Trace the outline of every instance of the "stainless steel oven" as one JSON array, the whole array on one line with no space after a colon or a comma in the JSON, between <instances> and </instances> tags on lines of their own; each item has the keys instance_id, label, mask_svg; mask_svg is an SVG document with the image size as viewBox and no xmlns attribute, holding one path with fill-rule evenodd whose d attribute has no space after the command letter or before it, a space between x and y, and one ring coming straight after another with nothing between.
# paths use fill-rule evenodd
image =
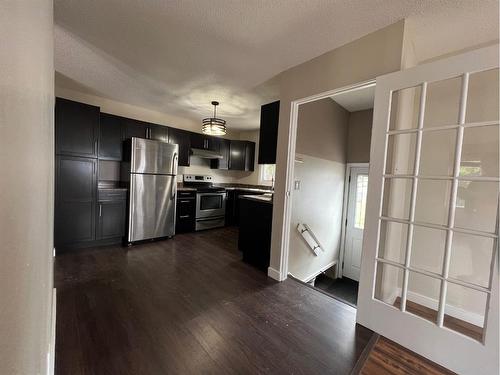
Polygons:
<instances>
[{"instance_id":1,"label":"stainless steel oven","mask_svg":"<svg viewBox=\"0 0 500 375\"><path fill-rule=\"evenodd\" d=\"M196 195L196 218L221 217L219 216L225 217L226 197L226 192L218 191L220 192L198 192Z\"/></svg>"},{"instance_id":2,"label":"stainless steel oven","mask_svg":"<svg viewBox=\"0 0 500 375\"><path fill-rule=\"evenodd\" d=\"M226 195L226 192L224 188L214 187L212 181L212 177L203 175L183 175L183 181L185 186L195 187L197 191L196 196L196 221L195 230L201 230L222 227L225 225Z\"/></svg>"},{"instance_id":3,"label":"stainless steel oven","mask_svg":"<svg viewBox=\"0 0 500 375\"><path fill-rule=\"evenodd\" d=\"M196 219L195 230L201 230L222 227L225 225L226 191L215 191L213 192L197 192L196 197Z\"/></svg>"}]
</instances>

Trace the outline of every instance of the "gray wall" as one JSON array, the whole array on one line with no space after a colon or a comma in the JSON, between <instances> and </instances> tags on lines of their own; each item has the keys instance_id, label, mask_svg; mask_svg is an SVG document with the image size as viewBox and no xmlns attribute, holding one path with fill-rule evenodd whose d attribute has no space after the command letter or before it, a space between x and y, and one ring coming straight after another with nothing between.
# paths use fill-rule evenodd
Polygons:
<instances>
[{"instance_id":1,"label":"gray wall","mask_svg":"<svg viewBox=\"0 0 500 375\"><path fill-rule=\"evenodd\" d=\"M349 116L348 112L331 99L327 98L322 100L305 104L299 107L297 137L297 155L303 163L295 163L294 178L300 181L300 190L295 190L293 194L292 217L290 237L289 272L303 281L307 281L311 277L328 267L338 258L340 245L342 210L347 148L347 131ZM296 230L298 223L304 223L308 225L318 238L324 251L319 256L315 256Z\"/></svg>"},{"instance_id":2,"label":"gray wall","mask_svg":"<svg viewBox=\"0 0 500 375\"><path fill-rule=\"evenodd\" d=\"M349 118L348 133L347 162L351 163L368 163L370 159L371 131L372 129L373 109L351 112Z\"/></svg>"},{"instance_id":3,"label":"gray wall","mask_svg":"<svg viewBox=\"0 0 500 375\"><path fill-rule=\"evenodd\" d=\"M54 125L53 9L51 0L40 0L36 2L7 0L0 3L0 34L2 38L0 45L0 234L1 242L0 279L0 374L46 374L50 349L50 339L53 271L52 266L53 237Z\"/></svg>"},{"instance_id":4,"label":"gray wall","mask_svg":"<svg viewBox=\"0 0 500 375\"><path fill-rule=\"evenodd\" d=\"M283 265L281 250L283 235L283 226L285 210L286 182L286 172L288 161L290 110L292 101L337 88L365 81L387 73L400 70L401 66L405 24L403 20L386 27L320 56L281 73L269 81L278 93L281 103L278 135L276 180L273 213L272 244L271 248L270 273L274 278Z\"/></svg>"}]
</instances>

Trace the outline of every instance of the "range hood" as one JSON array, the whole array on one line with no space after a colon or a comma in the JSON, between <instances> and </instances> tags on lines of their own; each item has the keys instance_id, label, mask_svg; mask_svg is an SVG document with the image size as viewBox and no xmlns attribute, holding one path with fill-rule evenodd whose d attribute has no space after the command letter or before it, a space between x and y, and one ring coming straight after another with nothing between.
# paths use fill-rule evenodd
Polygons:
<instances>
[{"instance_id":1,"label":"range hood","mask_svg":"<svg viewBox=\"0 0 500 375\"><path fill-rule=\"evenodd\" d=\"M217 152L208 150L195 148L191 148L191 156L207 159L223 159L223 156Z\"/></svg>"}]
</instances>

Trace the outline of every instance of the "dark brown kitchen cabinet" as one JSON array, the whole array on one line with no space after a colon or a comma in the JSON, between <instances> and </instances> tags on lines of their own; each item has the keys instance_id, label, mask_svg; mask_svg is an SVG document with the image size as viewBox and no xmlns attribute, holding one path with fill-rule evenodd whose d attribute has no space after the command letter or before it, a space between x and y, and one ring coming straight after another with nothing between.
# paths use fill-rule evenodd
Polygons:
<instances>
[{"instance_id":1,"label":"dark brown kitchen cabinet","mask_svg":"<svg viewBox=\"0 0 500 375\"><path fill-rule=\"evenodd\" d=\"M219 141L219 148L218 152L222 155L222 159L213 159L209 162L211 162L211 168L214 169L218 169L225 170L229 169L230 147L230 140L224 139L220 138L222 139L217 140Z\"/></svg>"},{"instance_id":2,"label":"dark brown kitchen cabinet","mask_svg":"<svg viewBox=\"0 0 500 375\"><path fill-rule=\"evenodd\" d=\"M230 151L229 170L244 170L245 168L246 141L231 140L230 145Z\"/></svg>"},{"instance_id":3,"label":"dark brown kitchen cabinet","mask_svg":"<svg viewBox=\"0 0 500 375\"><path fill-rule=\"evenodd\" d=\"M196 221L195 217L196 213L196 205L195 192L185 192L179 191L176 204L176 233L182 233L191 232L195 230L195 225Z\"/></svg>"},{"instance_id":4,"label":"dark brown kitchen cabinet","mask_svg":"<svg viewBox=\"0 0 500 375\"><path fill-rule=\"evenodd\" d=\"M149 130L149 134L148 139L156 140L159 141L164 142L168 142L169 136L168 137L168 132L169 128L165 126L153 124L149 124L148 126Z\"/></svg>"},{"instance_id":5,"label":"dark brown kitchen cabinet","mask_svg":"<svg viewBox=\"0 0 500 375\"><path fill-rule=\"evenodd\" d=\"M254 171L255 157L255 143L253 142L247 141L245 147L245 171Z\"/></svg>"},{"instance_id":6,"label":"dark brown kitchen cabinet","mask_svg":"<svg viewBox=\"0 0 500 375\"><path fill-rule=\"evenodd\" d=\"M97 240L103 240L115 238L119 240L125 235L126 201L126 200L104 200L98 202L97 231Z\"/></svg>"},{"instance_id":7,"label":"dark brown kitchen cabinet","mask_svg":"<svg viewBox=\"0 0 500 375\"><path fill-rule=\"evenodd\" d=\"M127 122L126 118L104 113L101 113L100 117L99 132L99 150L98 157L102 160L107 160L122 161L122 151L123 129Z\"/></svg>"},{"instance_id":8,"label":"dark brown kitchen cabinet","mask_svg":"<svg viewBox=\"0 0 500 375\"><path fill-rule=\"evenodd\" d=\"M174 144L178 144L179 148L178 165L181 166L189 166L190 164L191 143L190 132L184 130L173 128L169 128L168 131L169 139L169 143Z\"/></svg>"},{"instance_id":9,"label":"dark brown kitchen cabinet","mask_svg":"<svg viewBox=\"0 0 500 375\"><path fill-rule=\"evenodd\" d=\"M131 119L127 119L125 124L124 127L124 139L129 139L133 137L142 138L148 138L149 130L148 126L147 128L147 123L137 120Z\"/></svg>"},{"instance_id":10,"label":"dark brown kitchen cabinet","mask_svg":"<svg viewBox=\"0 0 500 375\"><path fill-rule=\"evenodd\" d=\"M260 128L259 139L259 149L258 164L276 164L276 155L278 132L280 101L277 101L261 106Z\"/></svg>"},{"instance_id":11,"label":"dark brown kitchen cabinet","mask_svg":"<svg viewBox=\"0 0 500 375\"><path fill-rule=\"evenodd\" d=\"M97 159L68 156L61 155L56 157L56 180L55 211L55 244L58 249L70 246L81 245L91 241L95 240L95 217L97 177Z\"/></svg>"},{"instance_id":12,"label":"dark brown kitchen cabinet","mask_svg":"<svg viewBox=\"0 0 500 375\"><path fill-rule=\"evenodd\" d=\"M98 141L100 109L97 107L64 99L57 97L55 108L56 146L56 154L63 155L70 155L96 158L98 151Z\"/></svg>"},{"instance_id":13,"label":"dark brown kitchen cabinet","mask_svg":"<svg viewBox=\"0 0 500 375\"><path fill-rule=\"evenodd\" d=\"M248 141L230 140L230 149L229 170L254 171L255 147L255 143Z\"/></svg>"},{"instance_id":14,"label":"dark brown kitchen cabinet","mask_svg":"<svg viewBox=\"0 0 500 375\"><path fill-rule=\"evenodd\" d=\"M191 147L194 148L201 149L218 152L219 150L219 138L205 135L203 134L191 132Z\"/></svg>"}]
</instances>

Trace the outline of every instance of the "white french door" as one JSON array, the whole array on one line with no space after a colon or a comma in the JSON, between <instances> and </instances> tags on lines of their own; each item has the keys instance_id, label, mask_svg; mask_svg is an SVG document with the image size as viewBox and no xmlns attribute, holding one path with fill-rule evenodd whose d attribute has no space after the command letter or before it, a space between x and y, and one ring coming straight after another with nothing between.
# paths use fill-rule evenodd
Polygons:
<instances>
[{"instance_id":1,"label":"white french door","mask_svg":"<svg viewBox=\"0 0 500 375\"><path fill-rule=\"evenodd\" d=\"M342 275L354 280L359 281L361 262L362 246L365 218L368 181L368 167L351 167L349 177L345 238L344 241L344 251Z\"/></svg>"},{"instance_id":2,"label":"white french door","mask_svg":"<svg viewBox=\"0 0 500 375\"><path fill-rule=\"evenodd\" d=\"M499 292L498 257L499 165L499 143L498 44L377 78L367 204L357 319L359 323L458 373L469 374L499 374Z\"/></svg>"}]
</instances>

